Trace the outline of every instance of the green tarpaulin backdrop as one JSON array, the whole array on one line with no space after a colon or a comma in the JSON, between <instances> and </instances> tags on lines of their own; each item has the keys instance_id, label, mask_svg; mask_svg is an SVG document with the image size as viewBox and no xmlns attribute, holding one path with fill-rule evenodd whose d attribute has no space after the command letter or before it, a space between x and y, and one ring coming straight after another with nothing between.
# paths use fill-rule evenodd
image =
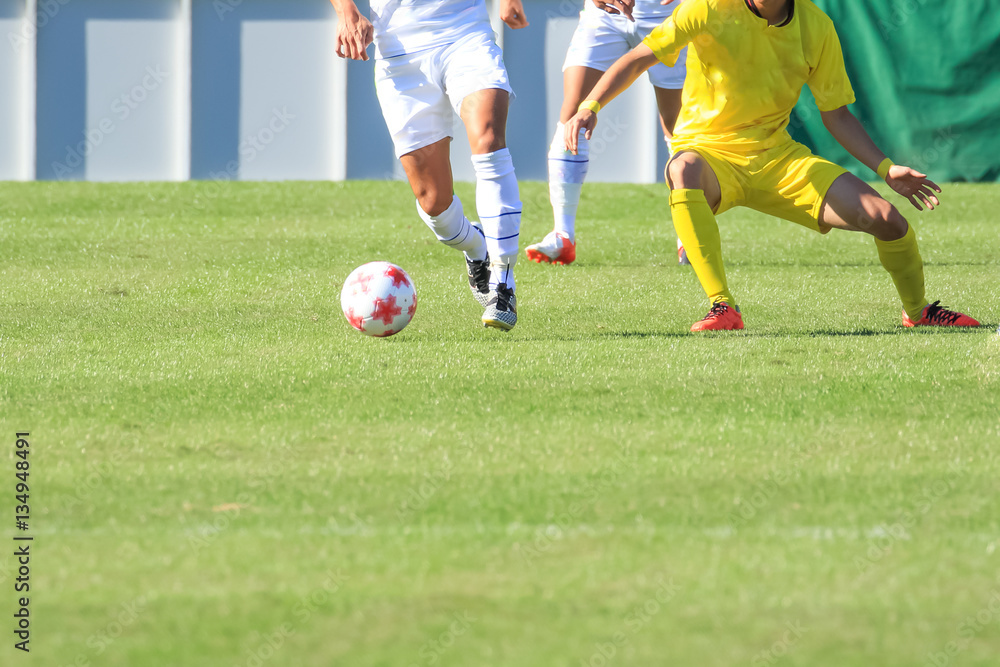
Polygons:
<instances>
[{"instance_id":1,"label":"green tarpaulin backdrop","mask_svg":"<svg viewBox=\"0 0 1000 667\"><path fill-rule=\"evenodd\" d=\"M834 21L843 46L846 63L858 100L851 108L869 130L876 142L895 161L926 172L934 181L1000 181L1000 0L814 0ZM874 175L847 154L825 130L807 87L792 119L792 134L823 156L851 168L865 180L874 180Z\"/></svg>"}]
</instances>

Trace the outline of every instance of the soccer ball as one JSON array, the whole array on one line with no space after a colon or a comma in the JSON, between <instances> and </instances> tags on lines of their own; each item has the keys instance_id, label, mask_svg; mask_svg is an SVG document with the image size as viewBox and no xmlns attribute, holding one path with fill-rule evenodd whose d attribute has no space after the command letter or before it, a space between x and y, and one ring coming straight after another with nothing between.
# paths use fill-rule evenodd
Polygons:
<instances>
[{"instance_id":1,"label":"soccer ball","mask_svg":"<svg viewBox=\"0 0 1000 667\"><path fill-rule=\"evenodd\" d=\"M417 295L412 281L405 271L398 266L387 262L378 261L365 264L355 269L345 281L341 294L341 304L345 317L354 328L369 336L386 337L399 332L407 326L415 314L417 303Z\"/></svg>"}]
</instances>

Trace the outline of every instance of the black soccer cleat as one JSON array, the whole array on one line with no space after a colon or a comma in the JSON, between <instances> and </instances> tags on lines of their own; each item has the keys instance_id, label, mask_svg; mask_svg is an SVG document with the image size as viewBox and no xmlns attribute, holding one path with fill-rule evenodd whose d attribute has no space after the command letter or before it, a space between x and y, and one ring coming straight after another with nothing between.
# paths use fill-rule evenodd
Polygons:
<instances>
[{"instance_id":1,"label":"black soccer cleat","mask_svg":"<svg viewBox=\"0 0 1000 667\"><path fill-rule=\"evenodd\" d=\"M484 260L471 260L466 257L468 279L471 292L474 297L480 305L484 308L488 307L489 295L490 266L488 254Z\"/></svg>"}]
</instances>

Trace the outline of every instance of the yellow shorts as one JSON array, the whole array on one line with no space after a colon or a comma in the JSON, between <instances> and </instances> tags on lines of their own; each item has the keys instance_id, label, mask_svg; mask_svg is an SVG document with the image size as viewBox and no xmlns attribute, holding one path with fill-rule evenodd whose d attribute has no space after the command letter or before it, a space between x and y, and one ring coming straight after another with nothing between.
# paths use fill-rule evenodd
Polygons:
<instances>
[{"instance_id":1,"label":"yellow shorts","mask_svg":"<svg viewBox=\"0 0 1000 667\"><path fill-rule=\"evenodd\" d=\"M750 156L727 153L694 144L690 147L676 147L677 154L690 150L700 155L714 171L721 187L721 201L716 214L737 206L743 206L791 221L821 233L827 233L831 228L820 223L822 208L827 192L834 182L848 170L815 155L804 145L792 140L769 150Z\"/></svg>"}]
</instances>

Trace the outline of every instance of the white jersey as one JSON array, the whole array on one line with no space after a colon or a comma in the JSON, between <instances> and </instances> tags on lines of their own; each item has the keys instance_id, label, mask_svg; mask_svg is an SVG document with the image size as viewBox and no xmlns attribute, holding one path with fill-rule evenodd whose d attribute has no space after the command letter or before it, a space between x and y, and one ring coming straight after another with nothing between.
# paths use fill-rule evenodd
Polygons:
<instances>
[{"instance_id":1,"label":"white jersey","mask_svg":"<svg viewBox=\"0 0 1000 667\"><path fill-rule=\"evenodd\" d=\"M463 37L476 32L487 32L492 38L493 32L484 0L371 0L371 19L374 29L374 40L377 56L383 58L395 57L453 43Z\"/></svg>"},{"instance_id":2,"label":"white jersey","mask_svg":"<svg viewBox=\"0 0 1000 667\"><path fill-rule=\"evenodd\" d=\"M659 0L636 0L633 10L633 18L637 19L655 19L664 20L670 16L680 4L681 0L676 0L672 3L668 5L661 5ZM605 15L605 11L598 8L593 2L593 0L584 0L585 5L584 12ZM623 20L629 20L622 15Z\"/></svg>"}]
</instances>

